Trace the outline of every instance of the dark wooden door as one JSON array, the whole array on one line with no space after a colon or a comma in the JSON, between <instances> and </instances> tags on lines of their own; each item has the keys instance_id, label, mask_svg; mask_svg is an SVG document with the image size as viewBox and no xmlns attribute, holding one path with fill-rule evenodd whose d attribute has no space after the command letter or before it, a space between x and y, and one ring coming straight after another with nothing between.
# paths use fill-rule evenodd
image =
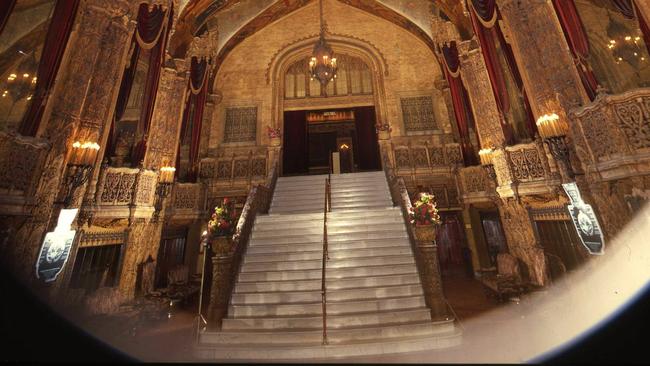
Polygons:
<instances>
[{"instance_id":1,"label":"dark wooden door","mask_svg":"<svg viewBox=\"0 0 650 366\"><path fill-rule=\"evenodd\" d=\"M308 173L309 156L308 145L308 134L306 116L306 111L288 111L284 113L284 130L283 153L283 175L287 175L304 174Z\"/></svg>"}]
</instances>

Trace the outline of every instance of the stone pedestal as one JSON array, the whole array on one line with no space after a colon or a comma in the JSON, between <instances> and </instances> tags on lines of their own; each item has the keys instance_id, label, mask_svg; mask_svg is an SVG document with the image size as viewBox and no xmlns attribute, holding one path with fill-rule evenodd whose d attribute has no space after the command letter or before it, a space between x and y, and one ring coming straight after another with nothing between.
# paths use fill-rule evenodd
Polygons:
<instances>
[{"instance_id":1,"label":"stone pedestal","mask_svg":"<svg viewBox=\"0 0 650 366\"><path fill-rule=\"evenodd\" d=\"M232 280L232 271L233 255L231 251L231 241L229 237L220 237L212 241L211 245L214 255L212 258L212 281L210 293L210 300L208 310L208 328L211 330L221 330L222 319L226 316L228 308L228 303L230 296Z\"/></svg>"},{"instance_id":2,"label":"stone pedestal","mask_svg":"<svg viewBox=\"0 0 650 366\"><path fill-rule=\"evenodd\" d=\"M433 321L450 319L443 293L440 270L437 255L437 246L435 242L435 236L437 227L433 225L419 226L415 225L414 230L416 238L419 260L421 265L420 270L422 271L421 276L425 299L427 305L431 310L431 315Z\"/></svg>"}]
</instances>

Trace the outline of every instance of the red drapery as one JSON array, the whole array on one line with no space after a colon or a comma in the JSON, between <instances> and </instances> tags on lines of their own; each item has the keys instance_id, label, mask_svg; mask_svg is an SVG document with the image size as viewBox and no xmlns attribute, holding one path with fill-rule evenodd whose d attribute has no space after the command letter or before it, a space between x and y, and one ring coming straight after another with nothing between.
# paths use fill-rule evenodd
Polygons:
<instances>
[{"instance_id":1,"label":"red drapery","mask_svg":"<svg viewBox=\"0 0 650 366\"><path fill-rule=\"evenodd\" d=\"M1 34L3 30L16 3L16 0L3 0L0 4L0 34Z\"/></svg>"},{"instance_id":2,"label":"red drapery","mask_svg":"<svg viewBox=\"0 0 650 366\"><path fill-rule=\"evenodd\" d=\"M146 145L156 98L162 64L173 17L173 9L169 10L169 14L160 7L155 5L150 12L148 4L141 4L139 10L136 37L138 45L143 48L147 48L151 47L147 76L144 89L144 97L141 110L140 123L142 134L141 140L137 142L133 149L132 156L132 163L137 165L144 157L146 150Z\"/></svg>"},{"instance_id":3,"label":"red drapery","mask_svg":"<svg viewBox=\"0 0 650 366\"><path fill-rule=\"evenodd\" d=\"M495 27L489 28L484 27L480 20L479 20L475 11L470 11L473 27L480 43L482 52L490 79L492 88L501 116L500 124L504 133L505 140L508 145L514 143L514 138L511 126L506 121L505 116L510 110L510 102L505 80L505 76L499 62L495 42L497 38Z\"/></svg>"},{"instance_id":4,"label":"red drapery","mask_svg":"<svg viewBox=\"0 0 650 366\"><path fill-rule=\"evenodd\" d=\"M120 121L126 109L133 85L137 69L138 61L141 49L139 47L134 34L131 44L132 50L132 54L128 68L124 72L121 83L116 106L110 129L106 152L110 156L114 155L116 139L115 128L116 121Z\"/></svg>"},{"instance_id":5,"label":"red drapery","mask_svg":"<svg viewBox=\"0 0 650 366\"><path fill-rule=\"evenodd\" d=\"M497 30L497 34L502 50L504 50L505 58L512 76L522 96L527 117L527 122L526 124L531 137L535 136L537 132L537 128L535 120L525 87L520 73L512 47L506 41L501 28L495 27Z\"/></svg>"},{"instance_id":6,"label":"red drapery","mask_svg":"<svg viewBox=\"0 0 650 366\"><path fill-rule=\"evenodd\" d=\"M596 91L598 87L598 82L594 74L587 61L589 54L589 41L577 9L573 0L552 0L557 15L572 53L583 85L590 99L594 100L596 96Z\"/></svg>"},{"instance_id":7,"label":"red drapery","mask_svg":"<svg viewBox=\"0 0 650 366\"><path fill-rule=\"evenodd\" d=\"M38 130L49 94L54 83L62 57L64 53L75 18L77 11L79 0L56 1L54 10L45 41L37 73L37 81L34 93L31 100L31 103L22 120L18 130L21 135L28 136L35 136Z\"/></svg>"},{"instance_id":8,"label":"red drapery","mask_svg":"<svg viewBox=\"0 0 650 366\"><path fill-rule=\"evenodd\" d=\"M635 2L634 4L634 8L636 12L639 22L640 28L642 32L645 44L648 51L650 54L650 27L649 25L650 19L646 19L642 13L640 11Z\"/></svg>"},{"instance_id":9,"label":"red drapery","mask_svg":"<svg viewBox=\"0 0 650 366\"><path fill-rule=\"evenodd\" d=\"M444 72L450 88L455 115L460 136L464 160L466 166L476 165L477 161L475 153L471 143L469 131L469 123L473 121L473 114L471 109L469 100L465 92L459 72L459 58L455 41L448 46L444 45L442 48L444 67L443 65Z\"/></svg>"}]
</instances>

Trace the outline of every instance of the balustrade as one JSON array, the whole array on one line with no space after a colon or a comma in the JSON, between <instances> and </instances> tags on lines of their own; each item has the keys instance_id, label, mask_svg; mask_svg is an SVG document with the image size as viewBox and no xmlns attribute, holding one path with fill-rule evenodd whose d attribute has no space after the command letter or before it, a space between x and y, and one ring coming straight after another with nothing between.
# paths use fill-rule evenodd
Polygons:
<instances>
[{"instance_id":1,"label":"balustrade","mask_svg":"<svg viewBox=\"0 0 650 366\"><path fill-rule=\"evenodd\" d=\"M595 101L583 107L570 112L569 117L572 121L572 132L577 154L581 161L586 172L600 174L603 179L617 179L631 175L650 174L650 88L642 88L616 95L599 95Z\"/></svg>"},{"instance_id":2,"label":"balustrade","mask_svg":"<svg viewBox=\"0 0 650 366\"><path fill-rule=\"evenodd\" d=\"M100 174L95 197L95 204L90 210L95 218L102 217L106 218L115 217L119 218L128 217L131 219L136 218L151 218L154 211L156 188L158 177L157 172L151 170L132 168L121 168L111 167L104 165Z\"/></svg>"},{"instance_id":3,"label":"balustrade","mask_svg":"<svg viewBox=\"0 0 650 366\"><path fill-rule=\"evenodd\" d=\"M538 140L534 142L505 147L505 148L495 150L493 154L493 162L498 186L496 190L502 198L522 195L535 194L553 193L555 189L561 182L561 178L557 172L552 172L549 163L546 151L542 142Z\"/></svg>"}]
</instances>

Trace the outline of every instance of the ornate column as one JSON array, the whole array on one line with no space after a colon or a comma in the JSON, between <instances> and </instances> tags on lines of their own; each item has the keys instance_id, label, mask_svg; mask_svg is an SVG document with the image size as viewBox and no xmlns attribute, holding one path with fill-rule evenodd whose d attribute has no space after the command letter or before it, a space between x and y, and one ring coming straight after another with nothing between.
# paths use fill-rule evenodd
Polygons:
<instances>
[{"instance_id":1,"label":"ornate column","mask_svg":"<svg viewBox=\"0 0 650 366\"><path fill-rule=\"evenodd\" d=\"M144 161L144 168L156 171L163 166L174 165L180 133L180 128L183 111L188 75L187 63L182 59L167 59L161 73L155 104L152 116L152 122L150 134Z\"/></svg>"},{"instance_id":2,"label":"ornate column","mask_svg":"<svg viewBox=\"0 0 650 366\"><path fill-rule=\"evenodd\" d=\"M52 104L51 115L44 117L40 136L48 140L52 147L45 161L44 170L41 175L41 183L35 195L37 204L27 222L16 232L11 249L12 266L19 276L27 280L33 277L34 267L44 232L55 223L55 213L53 207L65 178L66 156L74 140L80 139L100 142L100 137L111 115L113 106L112 102L120 84L120 74L124 66L123 61L134 26L131 20L135 13L133 3L128 0L117 0L108 2L97 0L89 0L82 5L60 69L56 87L47 102ZM73 203L73 207L78 205L84 190L81 186Z\"/></svg>"},{"instance_id":3,"label":"ornate column","mask_svg":"<svg viewBox=\"0 0 650 366\"><path fill-rule=\"evenodd\" d=\"M475 39L471 39L473 40L460 42L457 46L459 52L461 65L460 70L472 107L475 119L477 131L479 135L482 148L495 147L499 147L503 145L505 141L503 130L500 123L500 116L490 82L489 75L479 46Z\"/></svg>"}]
</instances>

